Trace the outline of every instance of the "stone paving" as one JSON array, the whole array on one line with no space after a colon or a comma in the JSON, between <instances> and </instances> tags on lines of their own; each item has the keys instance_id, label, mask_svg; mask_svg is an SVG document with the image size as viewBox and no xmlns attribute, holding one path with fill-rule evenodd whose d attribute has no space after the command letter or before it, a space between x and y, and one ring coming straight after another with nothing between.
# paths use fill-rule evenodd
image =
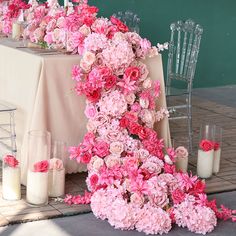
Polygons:
<instances>
[{"instance_id":1,"label":"stone paving","mask_svg":"<svg viewBox=\"0 0 236 236\"><path fill-rule=\"evenodd\" d=\"M213 193L234 190L236 189L236 108L224 106L195 96L193 99L193 120L194 142L194 151L190 158L189 168L194 174L196 173L197 149L197 145L199 137L199 128L201 123L210 121L220 126L224 129L223 138L222 159L220 172L216 175L213 175L211 179L206 180L207 190L208 193ZM90 207L88 205L74 206L69 206L63 203L57 202L53 199L50 199L48 205L43 207L30 207L25 200L25 193L26 191L24 186L22 186L22 200L18 201L5 201L0 197L0 226L17 223L38 220L60 217L79 214L90 211ZM86 187L85 183L86 173L82 173L76 174L67 175L66 180L66 193L78 194L83 192ZM186 121L170 121L171 135L174 139L176 143L186 145L187 140L186 135ZM0 187L0 193L1 191L1 185Z\"/></svg>"}]
</instances>

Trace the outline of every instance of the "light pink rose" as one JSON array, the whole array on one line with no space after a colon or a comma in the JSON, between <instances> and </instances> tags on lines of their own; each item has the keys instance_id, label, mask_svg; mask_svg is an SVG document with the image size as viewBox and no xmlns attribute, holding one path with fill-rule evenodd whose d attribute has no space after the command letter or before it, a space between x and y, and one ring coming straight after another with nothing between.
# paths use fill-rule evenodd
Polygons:
<instances>
[{"instance_id":1,"label":"light pink rose","mask_svg":"<svg viewBox=\"0 0 236 236\"><path fill-rule=\"evenodd\" d=\"M90 65L82 59L80 62L80 66L85 72L89 72L91 68L91 65Z\"/></svg>"},{"instance_id":2,"label":"light pink rose","mask_svg":"<svg viewBox=\"0 0 236 236\"><path fill-rule=\"evenodd\" d=\"M105 159L106 166L109 168L112 168L113 166L120 165L121 161L120 157L116 155L110 154L112 155L108 155Z\"/></svg>"},{"instance_id":3,"label":"light pink rose","mask_svg":"<svg viewBox=\"0 0 236 236\"><path fill-rule=\"evenodd\" d=\"M186 148L182 146L178 146L180 147L176 148L176 150L175 150L177 158L187 158L188 156L188 152Z\"/></svg>"},{"instance_id":4,"label":"light pink rose","mask_svg":"<svg viewBox=\"0 0 236 236\"><path fill-rule=\"evenodd\" d=\"M91 32L90 28L88 26L84 25L79 28L79 32L85 36L89 35Z\"/></svg>"},{"instance_id":5,"label":"light pink rose","mask_svg":"<svg viewBox=\"0 0 236 236\"><path fill-rule=\"evenodd\" d=\"M33 36L35 40L35 42L39 42L43 40L44 36L44 30L40 28L38 28L34 31Z\"/></svg>"},{"instance_id":6,"label":"light pink rose","mask_svg":"<svg viewBox=\"0 0 236 236\"><path fill-rule=\"evenodd\" d=\"M86 127L88 131L88 132L92 132L95 133L97 129L97 127L95 123L93 122L95 121L89 120L87 123Z\"/></svg>"},{"instance_id":7,"label":"light pink rose","mask_svg":"<svg viewBox=\"0 0 236 236\"><path fill-rule=\"evenodd\" d=\"M64 168L62 160L61 160L57 158L53 158L49 160L49 169L52 170L62 170Z\"/></svg>"},{"instance_id":8,"label":"light pink rose","mask_svg":"<svg viewBox=\"0 0 236 236\"><path fill-rule=\"evenodd\" d=\"M135 97L134 93L131 93L125 96L125 98L126 102L131 105L134 103L136 96Z\"/></svg>"},{"instance_id":9,"label":"light pink rose","mask_svg":"<svg viewBox=\"0 0 236 236\"><path fill-rule=\"evenodd\" d=\"M142 121L146 123L151 125L152 126L154 124L155 120L156 119L155 114L154 112L147 109L145 109L141 111L141 117Z\"/></svg>"},{"instance_id":10,"label":"light pink rose","mask_svg":"<svg viewBox=\"0 0 236 236\"><path fill-rule=\"evenodd\" d=\"M136 154L134 154L136 158L142 160L142 161L146 160L149 156L150 155L148 151L145 149L140 149L136 152L134 153Z\"/></svg>"},{"instance_id":11,"label":"light pink rose","mask_svg":"<svg viewBox=\"0 0 236 236\"><path fill-rule=\"evenodd\" d=\"M64 28L65 22L65 18L61 16L61 18L60 16L57 20L57 27L62 28Z\"/></svg>"},{"instance_id":12,"label":"light pink rose","mask_svg":"<svg viewBox=\"0 0 236 236\"><path fill-rule=\"evenodd\" d=\"M91 104L87 105L85 109L85 113L86 117L90 119L90 118L94 118L97 114L97 110L95 106Z\"/></svg>"},{"instance_id":13,"label":"light pink rose","mask_svg":"<svg viewBox=\"0 0 236 236\"><path fill-rule=\"evenodd\" d=\"M144 89L148 89L151 88L152 84L151 78L149 77L145 80L144 80L142 85Z\"/></svg>"},{"instance_id":14,"label":"light pink rose","mask_svg":"<svg viewBox=\"0 0 236 236\"><path fill-rule=\"evenodd\" d=\"M110 151L112 154L121 155L121 154L124 150L124 146L123 143L119 142L112 142L110 145Z\"/></svg>"},{"instance_id":15,"label":"light pink rose","mask_svg":"<svg viewBox=\"0 0 236 236\"><path fill-rule=\"evenodd\" d=\"M86 64L90 66L95 62L96 58L95 54L91 52L87 51L86 51L83 56L83 59L82 59Z\"/></svg>"},{"instance_id":16,"label":"light pink rose","mask_svg":"<svg viewBox=\"0 0 236 236\"><path fill-rule=\"evenodd\" d=\"M98 157L99 158L95 158L97 159L93 162L93 169L95 169L96 171L100 171L99 170L104 164L104 163L103 159L102 159Z\"/></svg>"}]
</instances>

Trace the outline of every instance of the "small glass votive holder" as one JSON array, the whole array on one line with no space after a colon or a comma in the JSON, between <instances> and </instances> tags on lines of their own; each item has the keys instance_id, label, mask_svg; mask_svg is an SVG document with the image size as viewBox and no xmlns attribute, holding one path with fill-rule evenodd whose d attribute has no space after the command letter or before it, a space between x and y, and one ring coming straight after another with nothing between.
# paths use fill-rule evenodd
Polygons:
<instances>
[{"instance_id":1,"label":"small glass votive holder","mask_svg":"<svg viewBox=\"0 0 236 236\"><path fill-rule=\"evenodd\" d=\"M205 178L203 179L210 178L212 175L213 171L214 151L214 125L209 124L205 124L201 126L199 143L198 150L197 169L197 175L201 178Z\"/></svg>"},{"instance_id":2,"label":"small glass votive holder","mask_svg":"<svg viewBox=\"0 0 236 236\"><path fill-rule=\"evenodd\" d=\"M186 173L188 170L188 158L189 154L187 148L186 150L185 146L188 146L188 142L187 138L176 138L174 141L172 140L173 147L175 148L176 156L175 167L176 165L176 171Z\"/></svg>"},{"instance_id":3,"label":"small glass votive holder","mask_svg":"<svg viewBox=\"0 0 236 236\"><path fill-rule=\"evenodd\" d=\"M26 195L27 203L33 206L43 206L48 204L48 176L49 164L51 144L51 134L47 131L35 130L29 132L28 155L28 163L27 184Z\"/></svg>"},{"instance_id":4,"label":"small glass votive holder","mask_svg":"<svg viewBox=\"0 0 236 236\"><path fill-rule=\"evenodd\" d=\"M7 155L3 157L2 164L2 197L4 200L8 200L12 201L21 199L21 174L19 161L12 155Z\"/></svg>"},{"instance_id":5,"label":"small glass votive holder","mask_svg":"<svg viewBox=\"0 0 236 236\"><path fill-rule=\"evenodd\" d=\"M65 193L65 164L67 152L67 146L65 142L61 141L55 140L52 147L52 159L50 159L49 179L49 197L60 197L64 195Z\"/></svg>"},{"instance_id":6,"label":"small glass votive holder","mask_svg":"<svg viewBox=\"0 0 236 236\"><path fill-rule=\"evenodd\" d=\"M216 174L219 172L220 168L221 151L222 147L222 135L223 131L221 127L215 125L214 134L215 138L214 147L214 154L213 169L213 173Z\"/></svg>"}]
</instances>

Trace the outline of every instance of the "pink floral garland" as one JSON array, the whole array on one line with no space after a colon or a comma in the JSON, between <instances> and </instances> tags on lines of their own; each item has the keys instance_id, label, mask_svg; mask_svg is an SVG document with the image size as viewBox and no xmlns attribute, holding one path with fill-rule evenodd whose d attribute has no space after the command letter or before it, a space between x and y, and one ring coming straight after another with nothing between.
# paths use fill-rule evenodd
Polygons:
<instances>
[{"instance_id":1,"label":"pink floral garland","mask_svg":"<svg viewBox=\"0 0 236 236\"><path fill-rule=\"evenodd\" d=\"M116 228L123 229L134 229L147 234L160 234L170 232L173 222L182 227L186 227L192 232L205 234L212 231L217 223L217 219L236 221L236 212L223 206L219 210L215 200L209 201L205 192L205 183L196 177L185 173L177 173L174 165L176 154L172 148L165 149L163 140L159 138L156 132L153 128L155 123L167 117L168 113L164 107L156 111L156 101L160 93L160 82L150 80L148 70L142 59L157 55L159 51L167 46L158 44L158 48L152 47L150 42L133 32L129 32L127 26L112 16L110 20L96 17L97 8L88 6L86 1L79 1L78 5L66 12L60 8L52 9L47 4L41 5L33 4L26 14L29 24L24 33L34 42L46 41L49 46L60 48L65 46L65 42L73 53L79 53L82 57L79 65L75 65L72 71L72 78L75 82L75 90L78 95L84 95L86 99L86 104L85 114L88 119L87 127L88 131L84 138L83 142L76 147L70 147L70 158L86 164L88 168L88 176L86 182L90 192L85 192L84 196L79 196L66 195L65 202L69 204L90 204L95 216L103 220L107 219L110 224ZM187 151L182 150L178 155Z\"/></svg>"}]
</instances>

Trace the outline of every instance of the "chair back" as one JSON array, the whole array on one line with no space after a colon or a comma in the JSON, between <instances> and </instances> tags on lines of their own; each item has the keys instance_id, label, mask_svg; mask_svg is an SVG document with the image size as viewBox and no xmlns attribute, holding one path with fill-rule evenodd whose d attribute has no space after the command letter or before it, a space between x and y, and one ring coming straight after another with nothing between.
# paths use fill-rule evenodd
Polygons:
<instances>
[{"instance_id":1,"label":"chair back","mask_svg":"<svg viewBox=\"0 0 236 236\"><path fill-rule=\"evenodd\" d=\"M119 19L126 24L131 32L134 32L139 33L139 27L140 19L137 14L129 10L128 10L124 12L119 11L118 13L114 14L115 17Z\"/></svg>"},{"instance_id":2,"label":"chair back","mask_svg":"<svg viewBox=\"0 0 236 236\"><path fill-rule=\"evenodd\" d=\"M170 25L171 32L171 36L169 46L168 60L167 71L167 87L171 85L171 80L179 80L184 81L188 83L188 89L192 87L192 82L194 77L199 50L201 38L203 32L203 28L199 24L195 24L193 20L189 19L186 22L178 21Z\"/></svg>"}]
</instances>

